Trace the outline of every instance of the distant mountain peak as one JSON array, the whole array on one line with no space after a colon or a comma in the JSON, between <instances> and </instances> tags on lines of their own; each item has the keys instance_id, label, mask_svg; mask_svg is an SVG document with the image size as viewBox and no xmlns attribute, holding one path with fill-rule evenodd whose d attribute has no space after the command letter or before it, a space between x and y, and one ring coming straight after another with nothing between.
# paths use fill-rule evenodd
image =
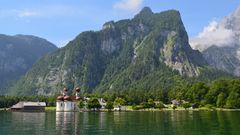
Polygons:
<instances>
[{"instance_id":1,"label":"distant mountain peak","mask_svg":"<svg viewBox=\"0 0 240 135\"><path fill-rule=\"evenodd\" d=\"M153 13L150 7L144 7L140 12L139 14L153 14Z\"/></svg>"},{"instance_id":2,"label":"distant mountain peak","mask_svg":"<svg viewBox=\"0 0 240 135\"><path fill-rule=\"evenodd\" d=\"M45 39L30 35L21 35L21 34L13 36L6 35L0 34L0 77L1 75L0 82L0 94L4 93L5 87L7 87L10 83L19 78L26 73L28 69L30 69L35 62L39 59L46 54L47 54L56 50L57 48L56 46Z\"/></svg>"},{"instance_id":3,"label":"distant mountain peak","mask_svg":"<svg viewBox=\"0 0 240 135\"><path fill-rule=\"evenodd\" d=\"M104 23L102 27L102 29L114 28L114 21L111 21Z\"/></svg>"},{"instance_id":4,"label":"distant mountain peak","mask_svg":"<svg viewBox=\"0 0 240 135\"><path fill-rule=\"evenodd\" d=\"M234 12L234 14L233 12L234 16L239 16L240 18L240 6L238 7L237 8Z\"/></svg>"}]
</instances>

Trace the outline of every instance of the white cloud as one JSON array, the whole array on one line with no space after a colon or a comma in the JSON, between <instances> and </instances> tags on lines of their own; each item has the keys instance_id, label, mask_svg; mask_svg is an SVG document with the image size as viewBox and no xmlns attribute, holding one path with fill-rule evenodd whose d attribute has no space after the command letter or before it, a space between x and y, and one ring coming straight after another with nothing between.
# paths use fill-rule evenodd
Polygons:
<instances>
[{"instance_id":1,"label":"white cloud","mask_svg":"<svg viewBox=\"0 0 240 135\"><path fill-rule=\"evenodd\" d=\"M34 11L22 10L23 11L18 11L18 12L17 16L20 17L32 17L40 15L40 14Z\"/></svg>"},{"instance_id":2,"label":"white cloud","mask_svg":"<svg viewBox=\"0 0 240 135\"><path fill-rule=\"evenodd\" d=\"M217 22L218 21L213 21L208 24L208 26L204 27L203 31L201 32L195 37L190 40L190 44L192 47L193 48L202 51L213 45L220 47L238 47L240 50L240 7L238 7L233 13L225 17L221 20ZM240 59L240 53L238 53L239 57Z\"/></svg>"},{"instance_id":3,"label":"white cloud","mask_svg":"<svg viewBox=\"0 0 240 135\"><path fill-rule=\"evenodd\" d=\"M226 46L233 46L235 42L235 32L231 29L229 29L225 28L225 25L217 22L215 21L211 21L208 26L204 27L203 31L198 34L199 35L195 37L190 40L190 43L193 49L197 49L201 51L206 49L211 46L214 45L221 47Z\"/></svg>"},{"instance_id":4,"label":"white cloud","mask_svg":"<svg viewBox=\"0 0 240 135\"><path fill-rule=\"evenodd\" d=\"M120 1L115 3L113 6L114 9L118 9L132 12L138 12L136 11L140 10L141 6L142 6L143 0L122 0Z\"/></svg>"},{"instance_id":5,"label":"white cloud","mask_svg":"<svg viewBox=\"0 0 240 135\"><path fill-rule=\"evenodd\" d=\"M74 6L62 5L49 5L47 6L43 6L32 8L14 9L10 9L0 10L0 17L10 17L23 18L40 17L45 17L62 16L67 16L78 15L82 14L81 10L78 8Z\"/></svg>"}]
</instances>

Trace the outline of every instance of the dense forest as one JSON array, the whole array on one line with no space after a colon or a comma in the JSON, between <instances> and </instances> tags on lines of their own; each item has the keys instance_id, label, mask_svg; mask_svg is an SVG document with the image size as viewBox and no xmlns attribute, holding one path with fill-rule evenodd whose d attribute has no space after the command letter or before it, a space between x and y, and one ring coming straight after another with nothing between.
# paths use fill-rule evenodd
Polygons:
<instances>
[{"instance_id":1,"label":"dense forest","mask_svg":"<svg viewBox=\"0 0 240 135\"><path fill-rule=\"evenodd\" d=\"M180 85L176 85L169 90L168 91L160 90L153 91L139 90L117 91L106 93L87 93L80 95L83 96L98 98L103 97L106 101L112 103L117 101L115 100L119 98L123 99L126 105L138 105L146 103L152 100L155 101L160 101L166 104L170 103L174 99L187 101L191 104L201 107L207 106L211 106L221 108L226 108L233 109L240 108L240 79L218 79L208 83L201 81L197 81L193 83L189 83L185 82ZM43 101L47 103L47 106L55 106L56 98L55 96L48 97L46 96L26 96L22 97L0 96L0 108L6 108L11 106L15 104L20 101Z\"/></svg>"},{"instance_id":2,"label":"dense forest","mask_svg":"<svg viewBox=\"0 0 240 135\"><path fill-rule=\"evenodd\" d=\"M202 81L197 81L193 83L183 83L180 85L174 86L171 90L167 91L162 90L156 91L140 91L136 90L122 91L113 93L109 93L104 95L107 100L112 101L117 97L121 97L126 100L126 103L130 105L137 105L143 103L141 102L146 102L150 99L153 99L155 101L161 101L166 104L171 102L171 101L175 99L180 100L184 100L201 107L208 106L210 105L215 107L222 108L228 108L233 109L240 108L240 80L238 79L219 79L217 80L211 81L210 83L206 83Z\"/></svg>"}]
</instances>

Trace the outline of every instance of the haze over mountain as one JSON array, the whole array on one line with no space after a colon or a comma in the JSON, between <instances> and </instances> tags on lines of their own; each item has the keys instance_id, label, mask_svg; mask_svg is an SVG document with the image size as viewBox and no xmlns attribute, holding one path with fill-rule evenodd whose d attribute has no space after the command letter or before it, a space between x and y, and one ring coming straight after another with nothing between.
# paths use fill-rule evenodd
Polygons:
<instances>
[{"instance_id":1,"label":"haze over mountain","mask_svg":"<svg viewBox=\"0 0 240 135\"><path fill-rule=\"evenodd\" d=\"M53 44L44 39L38 37L27 35L22 35L10 36L1 34L0 37L0 88L0 92L4 89L7 84L19 78L20 76L25 74L26 72L32 65L35 62L41 57L46 54L54 51L58 48Z\"/></svg>"},{"instance_id":2,"label":"haze over mountain","mask_svg":"<svg viewBox=\"0 0 240 135\"><path fill-rule=\"evenodd\" d=\"M227 16L220 21L218 22L214 21L209 24L209 26L205 27L202 33L201 33L195 38L191 39L191 46L195 49L201 50L203 54L203 55L210 65L216 68L227 72L235 75L240 76L240 22L240 7L239 7L231 14Z\"/></svg>"},{"instance_id":3,"label":"haze over mountain","mask_svg":"<svg viewBox=\"0 0 240 135\"><path fill-rule=\"evenodd\" d=\"M196 78L208 74L207 79L219 74L212 75L208 67L207 63L200 52L191 48L188 42L188 36L181 19L180 13L175 10L170 10L159 13L153 13L150 8L146 7L132 19L121 20L117 22L112 21L105 23L100 31L87 31L80 34L73 40L64 47L57 50L57 51L43 57L28 71L26 75L19 80L15 85L10 88L9 94L30 95L36 94L43 95L52 95L59 92L66 85L70 90L77 86L81 86L83 92L105 92L131 90L156 91L154 92L164 91L170 89L176 85L181 85L188 77Z\"/></svg>"}]
</instances>

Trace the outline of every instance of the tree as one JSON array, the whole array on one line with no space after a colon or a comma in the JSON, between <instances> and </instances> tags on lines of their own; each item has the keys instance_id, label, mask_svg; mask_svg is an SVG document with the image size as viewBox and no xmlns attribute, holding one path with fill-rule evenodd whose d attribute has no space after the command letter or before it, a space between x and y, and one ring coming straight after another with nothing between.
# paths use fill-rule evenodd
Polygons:
<instances>
[{"instance_id":1,"label":"tree","mask_svg":"<svg viewBox=\"0 0 240 135\"><path fill-rule=\"evenodd\" d=\"M217 81L213 81L211 84L210 88L208 92L205 96L205 97L207 104L211 104L215 106L217 101L218 96L221 92L226 93L228 90L228 86L229 82L226 80L215 80Z\"/></svg>"},{"instance_id":2,"label":"tree","mask_svg":"<svg viewBox=\"0 0 240 135\"><path fill-rule=\"evenodd\" d=\"M173 105L172 109L173 108L174 111L177 107L176 105Z\"/></svg>"},{"instance_id":3,"label":"tree","mask_svg":"<svg viewBox=\"0 0 240 135\"><path fill-rule=\"evenodd\" d=\"M155 108L162 109L165 107L163 103L162 102L158 102L155 104Z\"/></svg>"},{"instance_id":4,"label":"tree","mask_svg":"<svg viewBox=\"0 0 240 135\"><path fill-rule=\"evenodd\" d=\"M85 101L81 100L77 103L77 105L80 109L83 108L84 108L85 104L84 106L84 102Z\"/></svg>"},{"instance_id":5,"label":"tree","mask_svg":"<svg viewBox=\"0 0 240 135\"><path fill-rule=\"evenodd\" d=\"M90 98L92 99L88 100L87 105L88 103L88 108L91 109L100 109L101 107L101 106L97 98Z\"/></svg>"},{"instance_id":6,"label":"tree","mask_svg":"<svg viewBox=\"0 0 240 135\"><path fill-rule=\"evenodd\" d=\"M239 94L235 92L231 92L227 99L226 103L226 107L229 108L235 108L233 109L238 108L240 107L240 95Z\"/></svg>"},{"instance_id":7,"label":"tree","mask_svg":"<svg viewBox=\"0 0 240 135\"><path fill-rule=\"evenodd\" d=\"M185 103L183 103L182 106L186 109L191 107L191 104L187 102Z\"/></svg>"},{"instance_id":8,"label":"tree","mask_svg":"<svg viewBox=\"0 0 240 135\"><path fill-rule=\"evenodd\" d=\"M48 97L47 102L47 106L52 106L50 107L56 106L56 97Z\"/></svg>"},{"instance_id":9,"label":"tree","mask_svg":"<svg viewBox=\"0 0 240 135\"><path fill-rule=\"evenodd\" d=\"M187 98L191 100L189 101L196 103L200 103L200 102L204 97L208 91L209 88L208 87L205 83L199 81L199 82L194 83L191 87L189 92L192 94L188 96L191 96L189 97Z\"/></svg>"},{"instance_id":10,"label":"tree","mask_svg":"<svg viewBox=\"0 0 240 135\"><path fill-rule=\"evenodd\" d=\"M150 108L150 106L148 102L143 102L140 104L144 109L149 108Z\"/></svg>"},{"instance_id":11,"label":"tree","mask_svg":"<svg viewBox=\"0 0 240 135\"><path fill-rule=\"evenodd\" d=\"M110 110L109 111L113 109L114 107L113 106L113 102L109 101L108 101L106 105L106 109Z\"/></svg>"},{"instance_id":12,"label":"tree","mask_svg":"<svg viewBox=\"0 0 240 135\"><path fill-rule=\"evenodd\" d=\"M125 105L126 101L123 99L118 97L118 98L115 99L114 104L114 105L118 105L116 106L120 107L122 106Z\"/></svg>"},{"instance_id":13,"label":"tree","mask_svg":"<svg viewBox=\"0 0 240 135\"><path fill-rule=\"evenodd\" d=\"M225 93L221 92L218 96L217 98L217 102L216 103L217 107L223 108L226 102L226 97Z\"/></svg>"},{"instance_id":14,"label":"tree","mask_svg":"<svg viewBox=\"0 0 240 135\"><path fill-rule=\"evenodd\" d=\"M155 107L155 103L153 99L150 98L148 101L149 107L151 108Z\"/></svg>"}]
</instances>

